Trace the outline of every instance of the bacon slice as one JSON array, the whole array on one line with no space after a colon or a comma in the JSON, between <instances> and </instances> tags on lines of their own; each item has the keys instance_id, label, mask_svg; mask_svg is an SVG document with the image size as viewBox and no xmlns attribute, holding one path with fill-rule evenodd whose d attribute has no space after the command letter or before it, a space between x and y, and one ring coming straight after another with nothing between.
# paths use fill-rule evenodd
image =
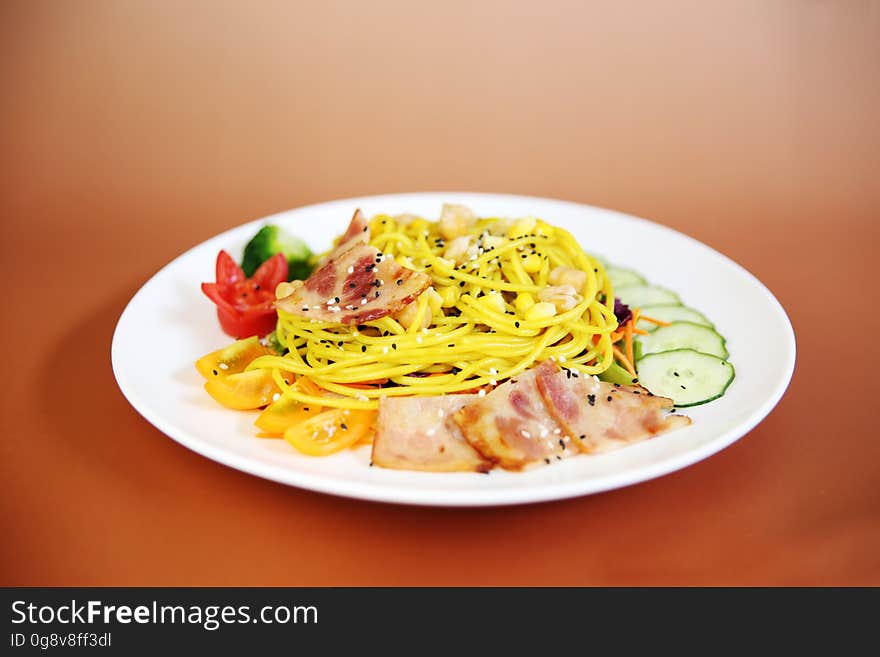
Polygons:
<instances>
[{"instance_id":1,"label":"bacon slice","mask_svg":"<svg viewBox=\"0 0 880 657\"><path fill-rule=\"evenodd\" d=\"M343 237L351 233L347 243L353 243L349 248L339 251L345 242L331 252L329 259L315 270L302 286L295 289L291 294L276 302L276 307L289 313L311 319L342 324L358 324L394 314L413 301L431 284L430 276L403 267L370 245L362 243L360 233L369 236L367 232L353 233L351 225ZM352 226L356 226L357 215Z\"/></svg>"},{"instance_id":2,"label":"bacon slice","mask_svg":"<svg viewBox=\"0 0 880 657\"><path fill-rule=\"evenodd\" d=\"M691 424L689 417L667 414L673 407L673 400L656 396L640 386L619 386L599 381L591 376L566 374L550 361L545 361L536 370L536 385L550 413L583 452L594 454L604 452L652 437L658 434Z\"/></svg>"},{"instance_id":3,"label":"bacon slice","mask_svg":"<svg viewBox=\"0 0 880 657\"><path fill-rule=\"evenodd\" d=\"M487 472L493 465L466 442L459 428L452 420L451 415L478 396L455 393L451 395L425 397L385 398L380 401L377 423L377 429L372 451L372 462L378 466L394 469L440 472Z\"/></svg>"},{"instance_id":4,"label":"bacon slice","mask_svg":"<svg viewBox=\"0 0 880 657\"><path fill-rule=\"evenodd\" d=\"M356 209L346 231L339 239L337 243L332 250L325 255L318 263L320 266L337 257L354 246L360 244L369 244L370 238L369 223L366 217L360 209Z\"/></svg>"},{"instance_id":5,"label":"bacon slice","mask_svg":"<svg viewBox=\"0 0 880 657\"><path fill-rule=\"evenodd\" d=\"M506 469L517 470L534 463L549 463L578 453L578 449L547 410L536 385L537 370L530 370L502 384L486 396L464 407L453 416L468 443L488 459Z\"/></svg>"}]
</instances>

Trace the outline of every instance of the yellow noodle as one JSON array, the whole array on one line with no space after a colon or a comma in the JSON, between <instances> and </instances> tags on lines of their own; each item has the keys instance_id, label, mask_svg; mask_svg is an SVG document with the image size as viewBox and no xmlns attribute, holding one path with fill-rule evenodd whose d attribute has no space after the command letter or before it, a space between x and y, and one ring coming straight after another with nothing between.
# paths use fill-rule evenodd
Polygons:
<instances>
[{"instance_id":1,"label":"yellow noodle","mask_svg":"<svg viewBox=\"0 0 880 657\"><path fill-rule=\"evenodd\" d=\"M270 368L284 396L324 406L358 409L376 408L379 398L386 396L433 395L473 390L509 379L545 359L554 358L560 365L589 375L604 372L613 362L610 335L618 326L613 311L613 291L601 263L584 251L568 231L539 222L528 234L508 238L509 220L479 219L466 234L470 251L453 260L447 257L452 240L443 238L441 223L379 215L371 220L371 244L401 263L431 276L433 287L444 300L444 308L426 293L419 297L412 323L405 327L398 318L386 317L357 326L316 321L279 311L277 339L291 351L283 356L264 356L254 361L250 368ZM529 319L528 309L517 310L516 294L529 293L536 300L547 285L552 270L560 265L585 271L587 279L573 308L548 317ZM315 397L285 383L284 372L304 376L334 395ZM542 261L534 274L525 271L524 260L532 253ZM386 380L391 384L355 387L351 384Z\"/></svg>"}]
</instances>

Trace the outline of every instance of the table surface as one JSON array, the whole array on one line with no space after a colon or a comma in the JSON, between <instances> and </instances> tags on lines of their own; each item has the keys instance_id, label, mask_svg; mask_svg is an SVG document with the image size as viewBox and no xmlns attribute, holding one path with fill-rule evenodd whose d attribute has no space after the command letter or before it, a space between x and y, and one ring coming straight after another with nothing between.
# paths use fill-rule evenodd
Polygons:
<instances>
[{"instance_id":1,"label":"table surface","mask_svg":"<svg viewBox=\"0 0 880 657\"><path fill-rule=\"evenodd\" d=\"M0 69L5 92L0 103L0 248L8 302L2 329L7 373L16 375L2 396L0 585L629 585L880 584L880 438L870 386L861 382L879 367L877 292L867 290L878 248L880 196L880 4L873 2L733 2L619 3L443 2L429 8L406 2L257 3L258 12L234 2L6 2L0 12ZM182 251L227 228L290 207L347 196L438 189L508 192L570 199L641 215L694 236L743 264L777 295L795 326L799 356L793 383L779 405L755 430L721 453L677 473L617 491L554 503L491 509L414 508L341 499L274 484L211 462L162 435L130 407L115 385L108 356L113 328L127 301L152 274Z\"/></svg>"}]
</instances>

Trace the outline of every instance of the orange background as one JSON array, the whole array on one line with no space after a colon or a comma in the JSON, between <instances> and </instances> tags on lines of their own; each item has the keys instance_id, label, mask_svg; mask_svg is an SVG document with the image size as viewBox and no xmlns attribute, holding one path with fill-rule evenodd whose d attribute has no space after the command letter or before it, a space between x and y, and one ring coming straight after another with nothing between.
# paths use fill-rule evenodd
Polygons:
<instances>
[{"instance_id":1,"label":"orange background","mask_svg":"<svg viewBox=\"0 0 880 657\"><path fill-rule=\"evenodd\" d=\"M873 377L880 363L875 269L880 201L880 2L634 2L4 2L0 11L0 205L4 316L0 523L0 585L799 584L880 584L880 445ZM764 423L724 452L670 476L609 493L536 506L467 510L412 508L339 499L270 483L210 462L165 437L134 412L115 386L108 357L113 327L127 300L153 273L183 250L236 224L294 206L353 195L435 189L497 191L558 197L624 210L684 231L737 260L767 284L788 310L798 338L799 360L791 390Z\"/></svg>"}]
</instances>

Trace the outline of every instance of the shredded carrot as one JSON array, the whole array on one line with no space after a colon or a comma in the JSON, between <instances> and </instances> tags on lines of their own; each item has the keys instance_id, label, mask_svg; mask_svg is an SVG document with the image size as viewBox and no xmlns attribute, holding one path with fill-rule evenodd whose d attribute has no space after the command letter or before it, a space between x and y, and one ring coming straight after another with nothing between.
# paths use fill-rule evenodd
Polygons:
<instances>
[{"instance_id":1,"label":"shredded carrot","mask_svg":"<svg viewBox=\"0 0 880 657\"><path fill-rule=\"evenodd\" d=\"M664 321L660 320L647 316L641 316L640 319L653 323L660 326L669 326L671 323Z\"/></svg>"},{"instance_id":2,"label":"shredded carrot","mask_svg":"<svg viewBox=\"0 0 880 657\"><path fill-rule=\"evenodd\" d=\"M625 326L625 345L627 358L630 363L634 363L633 342L633 330L634 316Z\"/></svg>"},{"instance_id":3,"label":"shredded carrot","mask_svg":"<svg viewBox=\"0 0 880 657\"><path fill-rule=\"evenodd\" d=\"M615 355L618 359L623 367L629 373L635 378L637 375L635 369L632 364L627 358L625 354L616 346L613 346L612 348Z\"/></svg>"},{"instance_id":4,"label":"shredded carrot","mask_svg":"<svg viewBox=\"0 0 880 657\"><path fill-rule=\"evenodd\" d=\"M633 333L637 335L649 335L649 332L642 329L634 328L633 329Z\"/></svg>"}]
</instances>

